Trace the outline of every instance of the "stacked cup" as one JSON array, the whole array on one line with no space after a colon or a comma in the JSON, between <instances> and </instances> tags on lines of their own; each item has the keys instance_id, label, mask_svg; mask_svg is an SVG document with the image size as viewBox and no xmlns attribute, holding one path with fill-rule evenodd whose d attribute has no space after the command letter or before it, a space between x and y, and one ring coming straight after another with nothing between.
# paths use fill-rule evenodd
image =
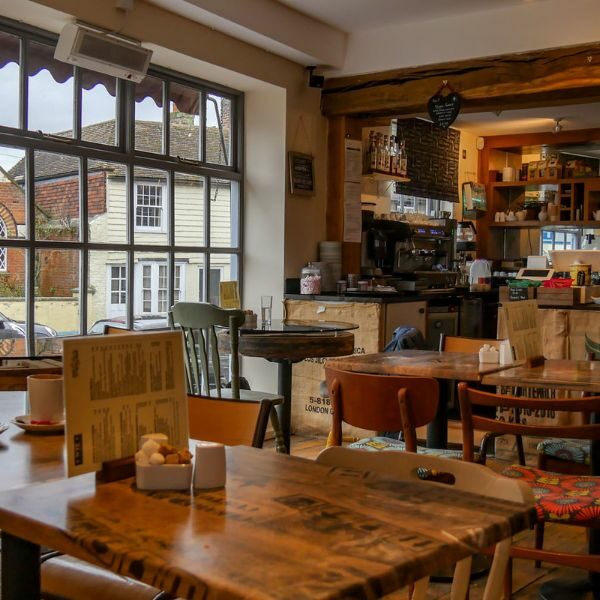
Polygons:
<instances>
[{"instance_id":1,"label":"stacked cup","mask_svg":"<svg viewBox=\"0 0 600 600\"><path fill-rule=\"evenodd\" d=\"M342 271L342 243L338 241L323 241L319 243L319 251L320 261L326 264L328 268L324 269L327 274L327 278L322 280L322 287L323 291L335 291L337 281L341 279Z\"/></svg>"}]
</instances>

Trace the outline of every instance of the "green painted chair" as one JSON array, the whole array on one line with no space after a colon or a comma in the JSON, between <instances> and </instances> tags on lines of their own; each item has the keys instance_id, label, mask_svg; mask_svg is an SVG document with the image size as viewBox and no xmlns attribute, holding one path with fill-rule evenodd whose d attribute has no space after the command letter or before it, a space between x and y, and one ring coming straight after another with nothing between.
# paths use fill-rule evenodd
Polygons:
<instances>
[{"instance_id":1,"label":"green painted chair","mask_svg":"<svg viewBox=\"0 0 600 600\"><path fill-rule=\"evenodd\" d=\"M234 309L224 309L208 303L194 302L179 302L174 305L169 313L169 321L172 328L180 328L183 334L186 363L187 389L190 394L237 400L258 402L262 399L269 399L273 406L270 415L270 421L276 437L277 452L285 452L285 446L277 412L274 407L283 403L283 396L241 388L238 348L239 342L239 329L246 319L243 311ZM230 348L230 364L229 368L231 380L230 387L224 387L218 344L217 330L228 332Z\"/></svg>"}]
</instances>

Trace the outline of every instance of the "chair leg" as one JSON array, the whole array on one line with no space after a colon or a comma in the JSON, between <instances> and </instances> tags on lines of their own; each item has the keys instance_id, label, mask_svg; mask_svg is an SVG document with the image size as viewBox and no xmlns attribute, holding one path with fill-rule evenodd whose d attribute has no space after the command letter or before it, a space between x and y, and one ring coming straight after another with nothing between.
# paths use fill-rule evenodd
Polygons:
<instances>
[{"instance_id":1,"label":"chair leg","mask_svg":"<svg viewBox=\"0 0 600 600\"><path fill-rule=\"evenodd\" d=\"M270 417L270 422L275 434L276 448L276 453L287 453L286 447L278 416L275 407L272 407L269 417Z\"/></svg>"},{"instance_id":2,"label":"chair leg","mask_svg":"<svg viewBox=\"0 0 600 600\"><path fill-rule=\"evenodd\" d=\"M526 464L525 457L524 447L523 443L523 439L521 435L517 435L516 438L517 452L518 456L519 464L524 466Z\"/></svg>"},{"instance_id":3,"label":"chair leg","mask_svg":"<svg viewBox=\"0 0 600 600\"><path fill-rule=\"evenodd\" d=\"M470 556L458 562L457 562L455 567L451 590L451 600L464 600L468 595L471 572L472 557Z\"/></svg>"},{"instance_id":4,"label":"chair leg","mask_svg":"<svg viewBox=\"0 0 600 600\"><path fill-rule=\"evenodd\" d=\"M511 590L506 588L507 584L506 576L510 576L509 589L512 585L512 563L510 557L510 550L512 543L512 538L507 538L496 544L492 565L490 569L483 596L483 600L500 600L502 596L503 580L504 577L504 594L506 599L510 599L511 594Z\"/></svg>"},{"instance_id":5,"label":"chair leg","mask_svg":"<svg viewBox=\"0 0 600 600\"><path fill-rule=\"evenodd\" d=\"M504 600L511 600L512 596L512 581L513 559L509 557L506 567L504 575Z\"/></svg>"},{"instance_id":6,"label":"chair leg","mask_svg":"<svg viewBox=\"0 0 600 600\"><path fill-rule=\"evenodd\" d=\"M429 583L429 576L419 580L414 584L414 589L412 595L412 600L425 600Z\"/></svg>"},{"instance_id":7,"label":"chair leg","mask_svg":"<svg viewBox=\"0 0 600 600\"><path fill-rule=\"evenodd\" d=\"M539 550L543 549L544 531L544 521L541 520L536 523L535 528L535 548ZM535 568L540 568L542 560L535 560Z\"/></svg>"}]
</instances>

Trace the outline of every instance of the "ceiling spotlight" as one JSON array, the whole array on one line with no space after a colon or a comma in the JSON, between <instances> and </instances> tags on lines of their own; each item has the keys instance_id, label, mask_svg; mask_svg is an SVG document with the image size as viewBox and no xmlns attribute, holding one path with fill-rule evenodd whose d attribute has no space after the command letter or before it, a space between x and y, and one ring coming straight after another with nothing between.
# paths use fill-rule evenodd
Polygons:
<instances>
[{"instance_id":1,"label":"ceiling spotlight","mask_svg":"<svg viewBox=\"0 0 600 600\"><path fill-rule=\"evenodd\" d=\"M557 118L556 120L555 118L555 123L552 129L552 133L556 134L563 130L563 126L561 125L561 121L564 119L562 118Z\"/></svg>"}]
</instances>

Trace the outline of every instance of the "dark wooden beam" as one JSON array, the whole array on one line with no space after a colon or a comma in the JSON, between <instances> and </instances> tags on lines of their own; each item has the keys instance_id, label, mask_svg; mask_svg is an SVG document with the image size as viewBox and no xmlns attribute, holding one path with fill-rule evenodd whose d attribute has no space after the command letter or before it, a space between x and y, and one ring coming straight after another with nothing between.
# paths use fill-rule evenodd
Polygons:
<instances>
[{"instance_id":1,"label":"dark wooden beam","mask_svg":"<svg viewBox=\"0 0 600 600\"><path fill-rule=\"evenodd\" d=\"M600 128L594 128L592 129L569 130L556 133L548 132L487 136L485 138L485 147L489 149L499 149L520 148L524 146L530 146L547 145L554 146L566 144L584 144L588 142L596 141L600 140Z\"/></svg>"},{"instance_id":2,"label":"dark wooden beam","mask_svg":"<svg viewBox=\"0 0 600 600\"><path fill-rule=\"evenodd\" d=\"M462 96L462 112L503 110L591 101L600 98L600 44L582 45L417 67L356 76L327 79L322 94L322 112L328 116L350 115L359 116L392 116L411 115L426 112L427 100L435 94L445 80Z\"/></svg>"}]
</instances>

